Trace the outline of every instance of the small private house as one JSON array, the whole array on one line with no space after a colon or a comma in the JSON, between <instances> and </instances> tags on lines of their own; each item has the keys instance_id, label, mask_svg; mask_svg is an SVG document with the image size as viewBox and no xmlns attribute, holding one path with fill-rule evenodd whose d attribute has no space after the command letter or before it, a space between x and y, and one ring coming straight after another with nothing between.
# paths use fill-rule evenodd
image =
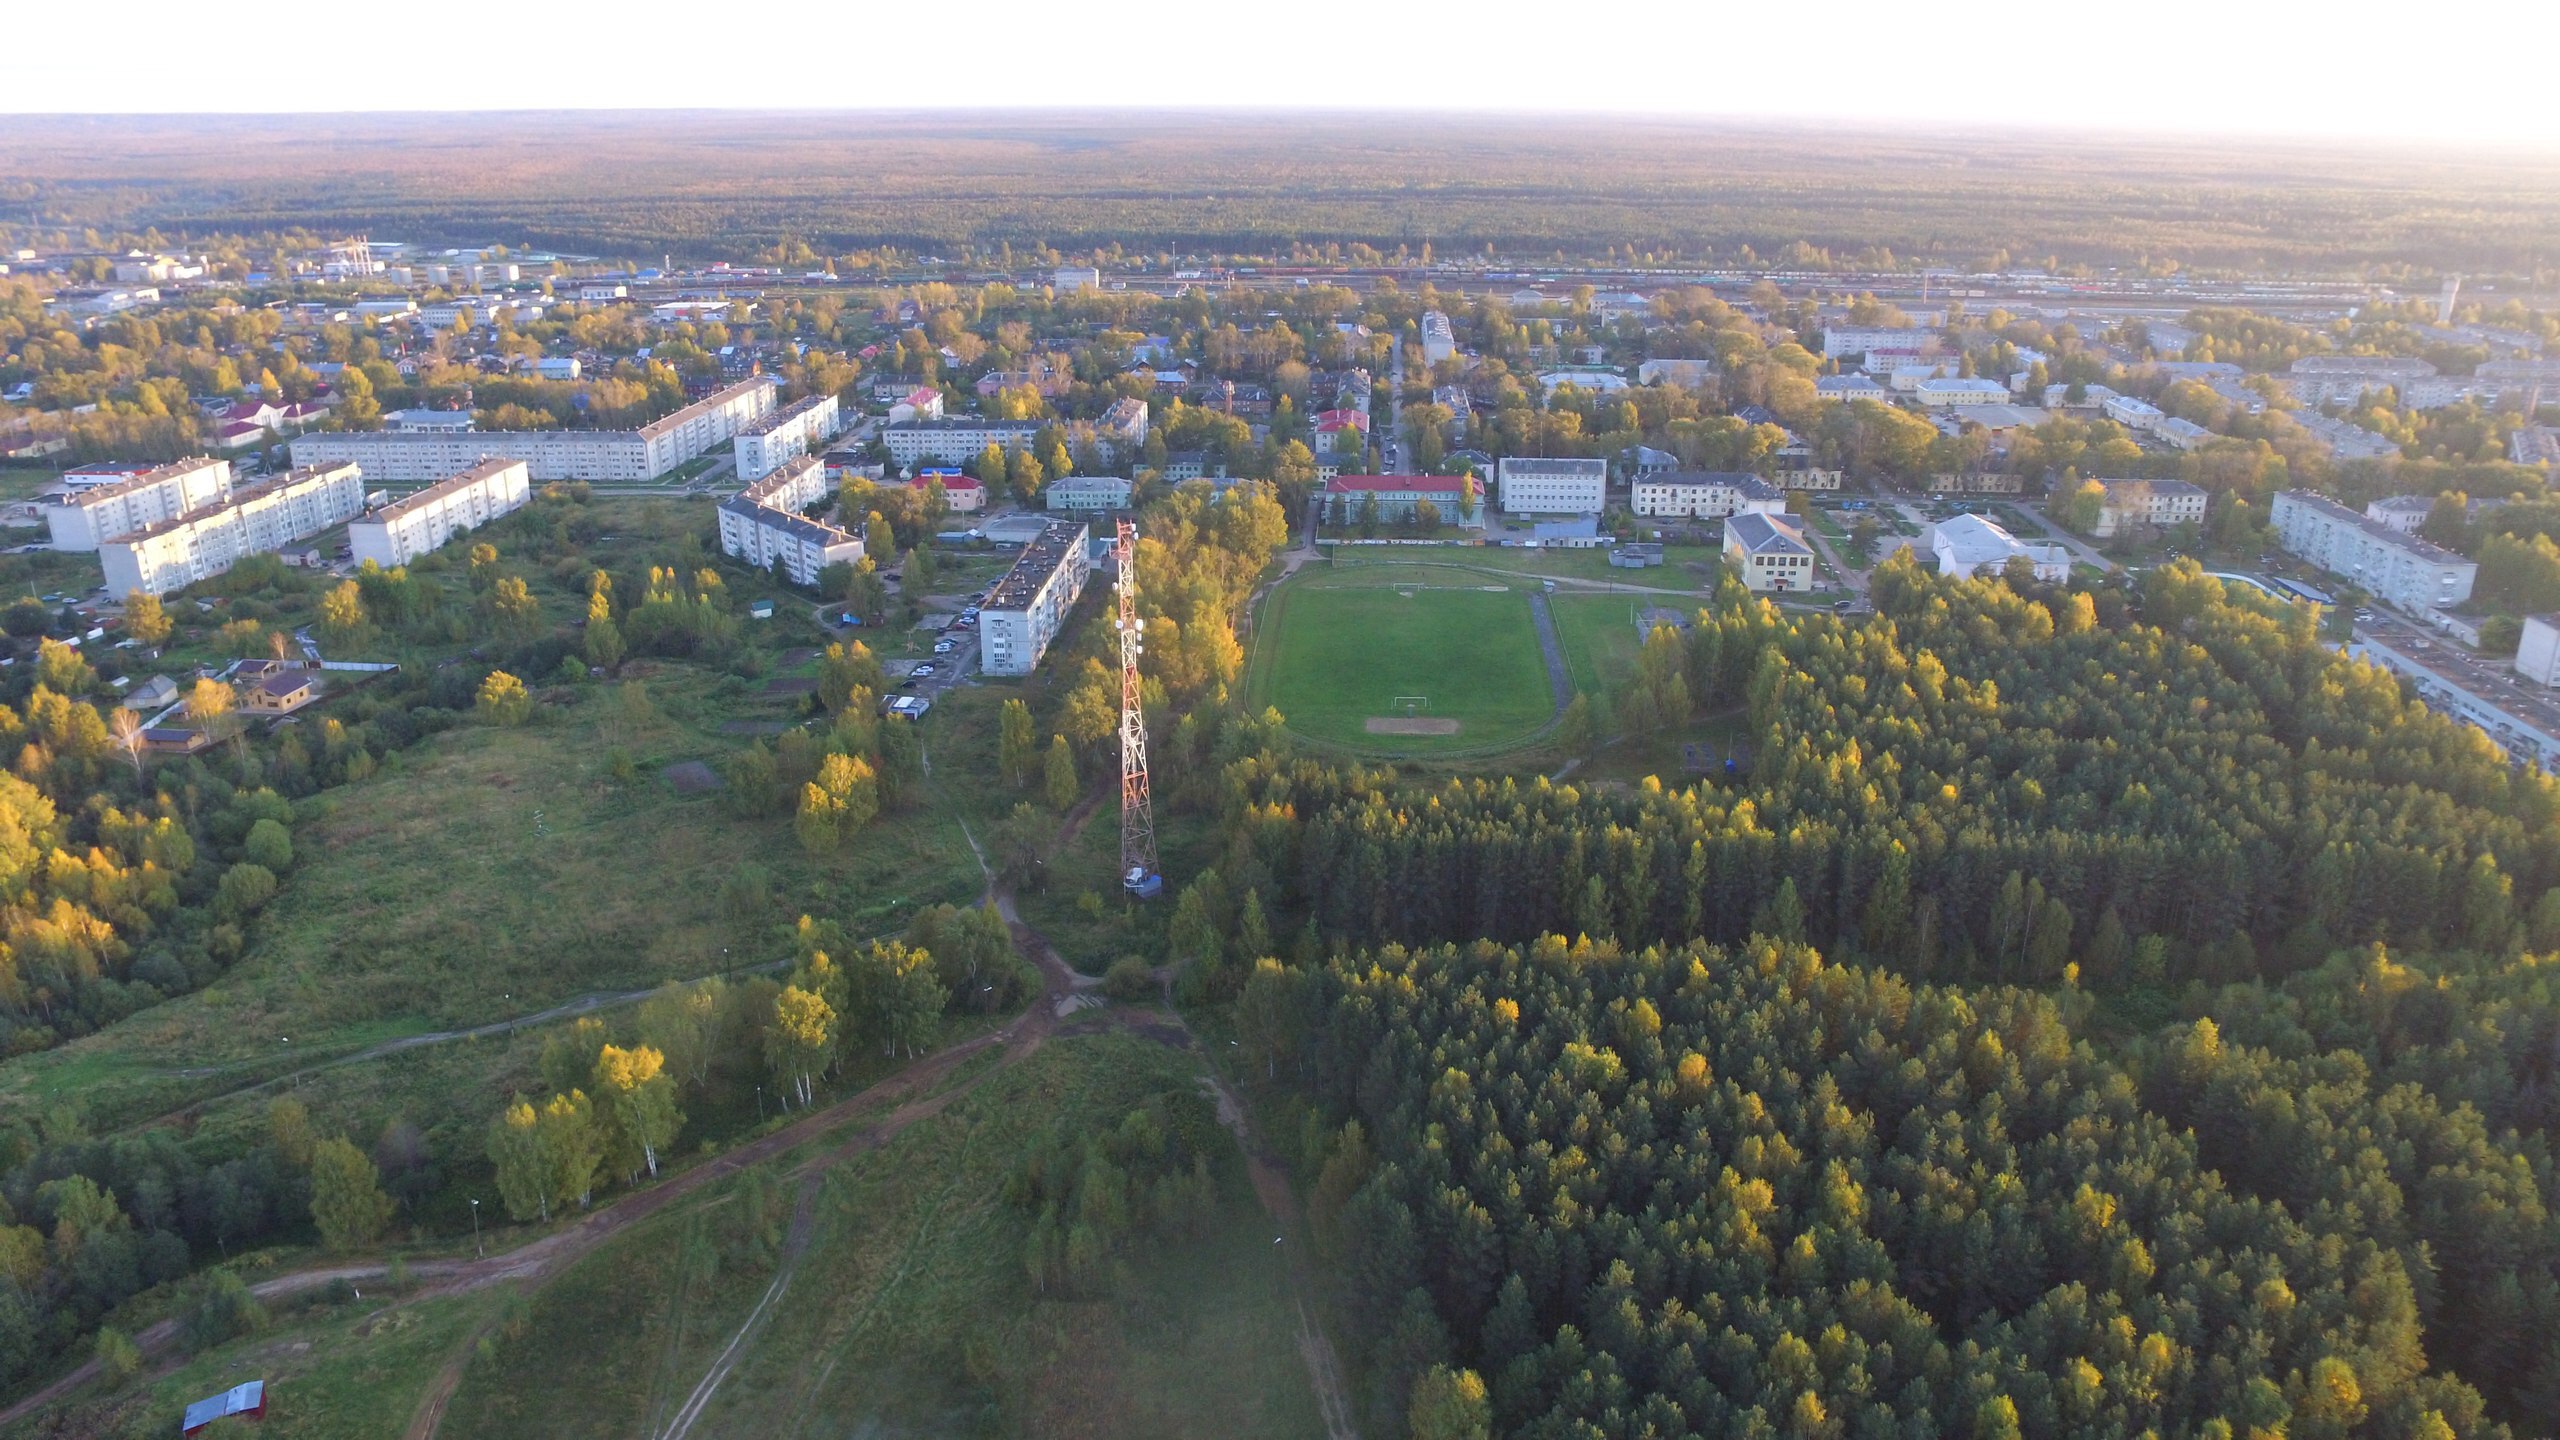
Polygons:
<instances>
[{"instance_id":1,"label":"small private house","mask_svg":"<svg viewBox=\"0 0 2560 1440\"><path fill-rule=\"evenodd\" d=\"M233 677L240 713L251 716L276 717L291 714L318 698L319 690L317 672L275 661L245 661Z\"/></svg>"},{"instance_id":2,"label":"small private house","mask_svg":"<svg viewBox=\"0 0 2560 1440\"><path fill-rule=\"evenodd\" d=\"M144 750L151 753L185 755L199 753L211 743L211 736L204 730L181 727L151 727L142 731L141 742Z\"/></svg>"},{"instance_id":3,"label":"small private house","mask_svg":"<svg viewBox=\"0 0 2560 1440\"><path fill-rule=\"evenodd\" d=\"M154 676L133 686L120 702L121 708L139 712L161 709L176 703L179 698L179 691L175 682L167 676Z\"/></svg>"}]
</instances>

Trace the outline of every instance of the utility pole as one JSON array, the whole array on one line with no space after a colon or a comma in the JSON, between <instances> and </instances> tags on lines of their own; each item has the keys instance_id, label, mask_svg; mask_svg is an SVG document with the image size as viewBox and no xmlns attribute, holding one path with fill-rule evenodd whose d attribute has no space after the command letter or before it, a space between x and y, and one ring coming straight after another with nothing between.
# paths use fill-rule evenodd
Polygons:
<instances>
[{"instance_id":1,"label":"utility pole","mask_svg":"<svg viewBox=\"0 0 2560 1440\"><path fill-rule=\"evenodd\" d=\"M1128 519L1118 521L1115 550L1116 630L1118 634L1121 666L1121 703L1119 727L1121 770L1121 869L1124 888L1139 899L1153 898L1163 890L1153 826L1145 724L1142 707L1139 659L1142 654L1143 621L1136 612L1135 527Z\"/></svg>"}]
</instances>

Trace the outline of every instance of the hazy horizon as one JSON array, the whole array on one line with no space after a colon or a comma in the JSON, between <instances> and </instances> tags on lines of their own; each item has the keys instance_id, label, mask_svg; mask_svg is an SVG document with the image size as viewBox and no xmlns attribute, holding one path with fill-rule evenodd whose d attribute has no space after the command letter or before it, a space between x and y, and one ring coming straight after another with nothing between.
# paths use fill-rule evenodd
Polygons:
<instances>
[{"instance_id":1,"label":"hazy horizon","mask_svg":"<svg viewBox=\"0 0 2560 1440\"><path fill-rule=\"evenodd\" d=\"M262 30L224 83L208 83L202 33L176 5L146 0L107 66L22 63L0 105L3 116L683 111L942 112L1077 108L1148 111L1579 115L2080 129L2141 135L2457 142L2560 150L2560 121L2530 84L2500 85L2450 65L2380 67L2369 34L2226 5L2168 0L2131 24L2106 16L2046 16L1915 41L1898 8L1852 1L1826 8L1819 33L1788 16L1670 8L1606 30L1573 30L1589 61L1564 74L1538 71L1558 22L1530 12L1513 22L1497 8L1425 6L1363 16L1356 45L1321 26L1271 27L1214 15L1163 28L1062 22L1054 9L1001 0L971 13L969 36L993 38L993 68L883 64L880 42L915 34L800 0L762 10L753 32L707 34L648 23L532 22L492 42L484 65L385 14L334 11ZM2496 34L2507 54L2545 53L2560 41L2560 14L2459 0L2430 14L2440 34ZM844 50L843 70L736 78L729 66L668 73L670 50L734 43L748 52L796 34L795 54ZM83 12L45 8L15 22L22 57L77 53L94 40ZM529 71L527 52L564 40L572 63ZM403 62L441 53L454 62L421 68Z\"/></svg>"}]
</instances>

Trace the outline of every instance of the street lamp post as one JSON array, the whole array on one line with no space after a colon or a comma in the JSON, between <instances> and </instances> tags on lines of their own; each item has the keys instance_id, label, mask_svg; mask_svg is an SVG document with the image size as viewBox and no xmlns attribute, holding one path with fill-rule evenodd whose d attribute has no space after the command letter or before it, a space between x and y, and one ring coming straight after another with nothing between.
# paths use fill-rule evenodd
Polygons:
<instances>
[{"instance_id":1,"label":"street lamp post","mask_svg":"<svg viewBox=\"0 0 2560 1440\"><path fill-rule=\"evenodd\" d=\"M481 1258L485 1258L485 1248L482 1242L478 1218L478 1210L480 1202L477 1197L472 1197L470 1201L474 1226L475 1252Z\"/></svg>"}]
</instances>

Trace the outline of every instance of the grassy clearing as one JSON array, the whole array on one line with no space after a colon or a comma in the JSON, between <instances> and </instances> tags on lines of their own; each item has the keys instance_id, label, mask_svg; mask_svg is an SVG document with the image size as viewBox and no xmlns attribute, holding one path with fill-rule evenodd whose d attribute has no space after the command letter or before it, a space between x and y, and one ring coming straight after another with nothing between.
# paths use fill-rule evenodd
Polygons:
<instances>
[{"instance_id":1,"label":"grassy clearing","mask_svg":"<svg viewBox=\"0 0 2560 1440\"><path fill-rule=\"evenodd\" d=\"M1556 594L1548 597L1573 686L1579 693L1612 696L1631 678L1641 640L1635 624L1642 610L1654 607L1648 597Z\"/></svg>"},{"instance_id":2,"label":"grassy clearing","mask_svg":"<svg viewBox=\"0 0 2560 1440\"><path fill-rule=\"evenodd\" d=\"M848 852L818 860L799 851L786 821L737 819L711 794L679 798L658 776L673 760L719 759L747 742L718 730L722 722L769 705L744 680L637 663L628 669L651 687L653 715L635 723L599 688L518 731L466 728L436 736L367 782L325 794L295 837L301 864L255 934L249 956L217 983L54 1051L21 1059L0 1072L0 1107L26 1112L77 1097L95 1126L110 1127L406 1032L465 1027L545 1008L575 996L733 968L787 954L787 925L802 911L838 916L859 934L893 929L921 905L974 898L981 883L956 822L935 806L876 822ZM614 780L606 756L617 747L633 757L633 780Z\"/></svg>"},{"instance_id":3,"label":"grassy clearing","mask_svg":"<svg viewBox=\"0 0 2560 1440\"><path fill-rule=\"evenodd\" d=\"M1249 704L1278 707L1294 731L1310 738L1359 748L1419 754L1484 747L1524 739L1550 718L1552 705L1525 589L1393 589L1395 572L1371 572L1337 585L1322 575L1284 587L1267 600L1248 686ZM1462 728L1454 735L1370 735L1363 722L1372 717L1401 715L1398 696L1428 696L1428 717L1457 720ZM1449 571L1408 566L1400 574L1408 585L1447 585Z\"/></svg>"},{"instance_id":4,"label":"grassy clearing","mask_svg":"<svg viewBox=\"0 0 2560 1440\"><path fill-rule=\"evenodd\" d=\"M1231 1147L1221 1155L1219 1209L1203 1240L1135 1246L1110 1297L1069 1302L1031 1291L1021 1256L1029 1218L1002 1200L1002 1184L1027 1144L1052 1123L1087 1131L1111 1123L1148 1094L1196 1086L1197 1060L1130 1037L1107 1036L1056 1043L829 1181L816 1242L768 1328L704 1417L701 1433L779 1437L860 1435L1305 1436L1322 1433L1294 1342L1295 1321L1280 1260Z\"/></svg>"},{"instance_id":5,"label":"grassy clearing","mask_svg":"<svg viewBox=\"0 0 2560 1440\"><path fill-rule=\"evenodd\" d=\"M732 1180L715 1195L649 1220L556 1277L530 1301L520 1329L498 1336L470 1365L449 1407L441 1433L451 1436L611 1437L654 1434L664 1425L768 1286L791 1201L787 1186L775 1185L765 1205L765 1227L753 1226L738 1183ZM574 1376L575 1404L563 1405L561 1383Z\"/></svg>"},{"instance_id":6,"label":"grassy clearing","mask_svg":"<svg viewBox=\"0 0 2560 1440\"><path fill-rule=\"evenodd\" d=\"M274 1329L200 1353L168 1375L109 1395L79 1398L35 1415L6 1431L11 1440L146 1440L175 1435L186 1404L253 1378L267 1381L268 1409L254 1429L239 1421L226 1423L267 1440L376 1440L401 1433L418 1397L446 1359L500 1304L499 1296L485 1292L384 1309L376 1296L369 1300L322 1301L283 1318Z\"/></svg>"}]
</instances>

